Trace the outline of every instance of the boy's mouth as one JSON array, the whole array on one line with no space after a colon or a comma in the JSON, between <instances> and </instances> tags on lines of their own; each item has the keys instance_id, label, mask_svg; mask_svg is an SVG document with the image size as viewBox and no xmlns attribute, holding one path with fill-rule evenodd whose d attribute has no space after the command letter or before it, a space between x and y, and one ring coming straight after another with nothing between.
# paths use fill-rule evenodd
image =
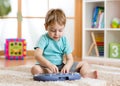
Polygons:
<instances>
[{"instance_id":1,"label":"boy's mouth","mask_svg":"<svg viewBox=\"0 0 120 86\"><path fill-rule=\"evenodd\" d=\"M57 40L58 39L60 38L58 37L52 37Z\"/></svg>"}]
</instances>

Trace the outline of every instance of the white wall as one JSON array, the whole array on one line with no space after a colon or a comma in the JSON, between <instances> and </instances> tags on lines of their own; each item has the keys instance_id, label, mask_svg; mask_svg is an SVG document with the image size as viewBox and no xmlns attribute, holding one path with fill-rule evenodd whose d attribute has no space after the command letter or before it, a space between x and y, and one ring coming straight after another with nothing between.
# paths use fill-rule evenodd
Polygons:
<instances>
[{"instance_id":1,"label":"white wall","mask_svg":"<svg viewBox=\"0 0 120 86\"><path fill-rule=\"evenodd\" d=\"M46 32L44 26L44 18L48 10L52 8L59 8L63 9L67 17L67 23L65 29L65 34L69 40L72 46L73 49L74 47L74 14L75 12L74 8L75 0L22 0L22 17L23 15L22 22L22 38L26 39L27 43L27 50L33 50L34 46L35 46L36 42L40 36ZM16 38L17 36L17 19L14 19L10 18L8 19L0 19L0 50L4 50L4 47L5 39L10 38ZM12 2L12 11L8 16L10 17L17 16L17 0L11 0ZM35 18L25 18L26 16L29 17L37 17Z\"/></svg>"}]
</instances>

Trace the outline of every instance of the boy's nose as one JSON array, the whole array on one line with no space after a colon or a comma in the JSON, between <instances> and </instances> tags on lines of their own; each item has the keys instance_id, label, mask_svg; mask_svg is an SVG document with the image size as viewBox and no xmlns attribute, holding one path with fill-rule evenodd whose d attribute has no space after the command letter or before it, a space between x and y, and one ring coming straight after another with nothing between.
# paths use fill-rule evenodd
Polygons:
<instances>
[{"instance_id":1,"label":"boy's nose","mask_svg":"<svg viewBox=\"0 0 120 86\"><path fill-rule=\"evenodd\" d=\"M57 31L56 30L55 35L58 35L60 33Z\"/></svg>"}]
</instances>

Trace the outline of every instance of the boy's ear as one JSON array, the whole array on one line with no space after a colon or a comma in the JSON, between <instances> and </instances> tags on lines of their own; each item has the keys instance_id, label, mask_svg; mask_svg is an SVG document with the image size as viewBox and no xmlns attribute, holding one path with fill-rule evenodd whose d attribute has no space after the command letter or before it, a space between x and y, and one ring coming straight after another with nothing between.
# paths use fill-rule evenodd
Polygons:
<instances>
[{"instance_id":1,"label":"boy's ear","mask_svg":"<svg viewBox=\"0 0 120 86\"><path fill-rule=\"evenodd\" d=\"M44 25L46 30L47 30L47 26L48 27L45 23Z\"/></svg>"}]
</instances>

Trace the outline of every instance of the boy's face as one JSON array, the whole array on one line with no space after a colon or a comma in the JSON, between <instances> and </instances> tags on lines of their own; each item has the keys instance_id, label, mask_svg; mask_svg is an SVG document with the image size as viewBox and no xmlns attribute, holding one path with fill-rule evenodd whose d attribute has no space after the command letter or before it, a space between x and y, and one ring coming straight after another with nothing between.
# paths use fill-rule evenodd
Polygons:
<instances>
[{"instance_id":1,"label":"boy's face","mask_svg":"<svg viewBox=\"0 0 120 86\"><path fill-rule=\"evenodd\" d=\"M60 25L56 23L57 24L51 25L46 27L46 30L48 31L48 35L51 36L49 37L56 41L58 41L63 35L64 29L64 25Z\"/></svg>"}]
</instances>

